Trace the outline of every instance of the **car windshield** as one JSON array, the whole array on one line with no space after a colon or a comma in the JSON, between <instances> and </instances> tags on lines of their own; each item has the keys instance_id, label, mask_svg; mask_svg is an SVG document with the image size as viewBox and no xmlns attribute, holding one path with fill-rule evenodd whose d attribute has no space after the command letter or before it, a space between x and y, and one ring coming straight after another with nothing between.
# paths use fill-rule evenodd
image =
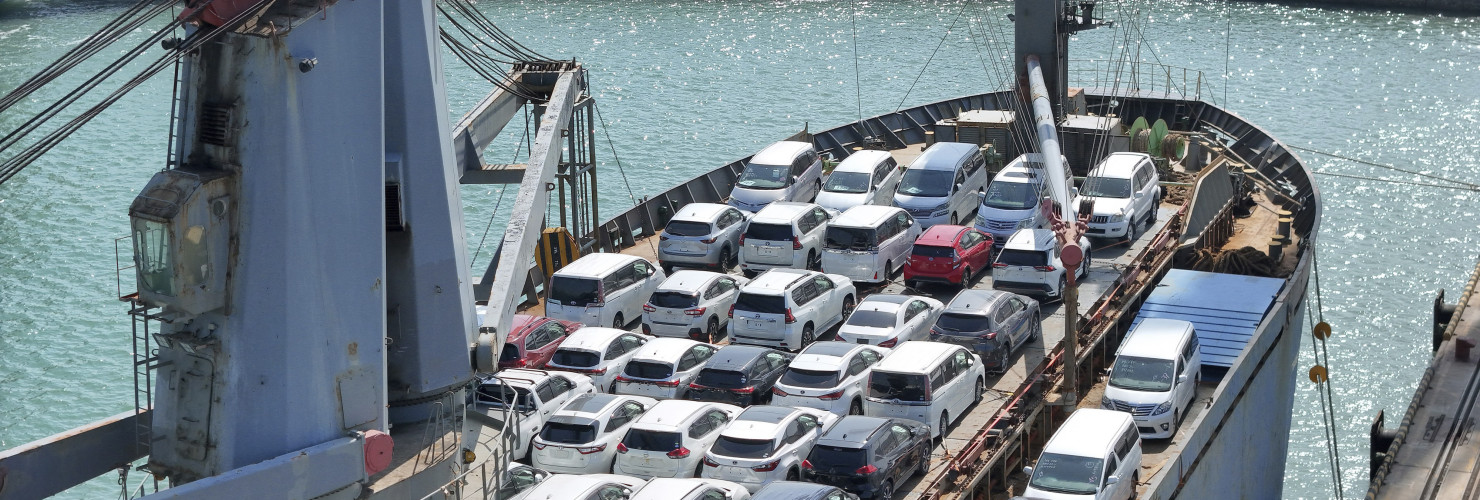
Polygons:
<instances>
[{"instance_id":1,"label":"car windshield","mask_svg":"<svg viewBox=\"0 0 1480 500\"><path fill-rule=\"evenodd\" d=\"M1130 179L1113 178L1103 177L1088 177L1081 185L1080 192L1082 196L1116 198L1129 198L1131 195L1131 184Z\"/></svg>"},{"instance_id":2,"label":"car windshield","mask_svg":"<svg viewBox=\"0 0 1480 500\"><path fill-rule=\"evenodd\" d=\"M1103 461L1097 458L1049 453L1043 453L1033 468L1033 475L1029 484L1034 488L1053 492L1080 495L1089 495L1097 492L1102 474Z\"/></svg>"},{"instance_id":3,"label":"car windshield","mask_svg":"<svg viewBox=\"0 0 1480 500\"><path fill-rule=\"evenodd\" d=\"M997 263L1000 264L1018 266L1045 266L1047 263L1047 256L1045 252L1031 250L1009 249L1004 249L998 254Z\"/></svg>"},{"instance_id":4,"label":"car windshield","mask_svg":"<svg viewBox=\"0 0 1480 500\"><path fill-rule=\"evenodd\" d=\"M668 452L682 447L681 435L676 432L662 432L635 428L628 431L622 442L625 447L636 450Z\"/></svg>"},{"instance_id":5,"label":"car windshield","mask_svg":"<svg viewBox=\"0 0 1480 500\"><path fill-rule=\"evenodd\" d=\"M1151 392L1166 392L1172 388L1173 362L1169 360L1129 356L1118 356L1113 364L1108 383L1112 386L1129 390Z\"/></svg>"},{"instance_id":6,"label":"car windshield","mask_svg":"<svg viewBox=\"0 0 1480 500\"><path fill-rule=\"evenodd\" d=\"M697 306L698 302L698 294L691 295L684 292L668 291L657 291L651 297L650 302L654 307L687 309Z\"/></svg>"},{"instance_id":7,"label":"car windshield","mask_svg":"<svg viewBox=\"0 0 1480 500\"><path fill-rule=\"evenodd\" d=\"M717 455L728 457L751 459L756 459L769 457L773 450L773 442L769 440L741 439L721 435L712 446L711 451Z\"/></svg>"},{"instance_id":8,"label":"car windshield","mask_svg":"<svg viewBox=\"0 0 1480 500\"><path fill-rule=\"evenodd\" d=\"M988 189L983 200L983 205L987 207L1005 210L1021 210L1033 208L1037 204L1036 185L1032 183L1002 182L993 182Z\"/></svg>"},{"instance_id":9,"label":"car windshield","mask_svg":"<svg viewBox=\"0 0 1480 500\"><path fill-rule=\"evenodd\" d=\"M855 310L848 319L846 324L852 326L871 328L891 328L895 327L896 317L894 313L875 310Z\"/></svg>"},{"instance_id":10,"label":"car windshield","mask_svg":"<svg viewBox=\"0 0 1480 500\"><path fill-rule=\"evenodd\" d=\"M690 236L694 237L703 236L707 236L710 232L710 226L708 223L687 221L670 221L664 230L668 235L679 236Z\"/></svg>"},{"instance_id":11,"label":"car windshield","mask_svg":"<svg viewBox=\"0 0 1480 500\"><path fill-rule=\"evenodd\" d=\"M877 371L873 371L870 376L869 385L869 397L886 400L898 400L904 402L930 402L930 394L926 377L922 374L905 374Z\"/></svg>"},{"instance_id":12,"label":"car windshield","mask_svg":"<svg viewBox=\"0 0 1480 500\"><path fill-rule=\"evenodd\" d=\"M820 371L791 368L780 378L780 383L789 386L805 388L831 388L837 385L839 378L839 373L835 371Z\"/></svg>"},{"instance_id":13,"label":"car windshield","mask_svg":"<svg viewBox=\"0 0 1480 500\"><path fill-rule=\"evenodd\" d=\"M665 363L650 361L645 361L635 360L628 363L624 369L623 373L628 376L646 379L665 379L672 375L673 371L671 366Z\"/></svg>"},{"instance_id":14,"label":"car windshield","mask_svg":"<svg viewBox=\"0 0 1480 500\"><path fill-rule=\"evenodd\" d=\"M779 189L788 185L789 166L749 163L736 182L738 186L751 189Z\"/></svg>"},{"instance_id":15,"label":"car windshield","mask_svg":"<svg viewBox=\"0 0 1480 500\"><path fill-rule=\"evenodd\" d=\"M553 356L551 361L557 365L571 367L584 368L596 366L600 361L600 354L589 351L569 349L557 349Z\"/></svg>"},{"instance_id":16,"label":"car windshield","mask_svg":"<svg viewBox=\"0 0 1480 500\"><path fill-rule=\"evenodd\" d=\"M869 250L875 248L875 230L866 228L834 227L830 226L826 229L824 247L828 249L841 250Z\"/></svg>"},{"instance_id":17,"label":"car windshield","mask_svg":"<svg viewBox=\"0 0 1480 500\"><path fill-rule=\"evenodd\" d=\"M912 255L924 257L954 258L954 248L950 247L915 244L912 249Z\"/></svg>"},{"instance_id":18,"label":"car windshield","mask_svg":"<svg viewBox=\"0 0 1480 500\"><path fill-rule=\"evenodd\" d=\"M951 195L954 172L949 170L907 169L899 185L897 193L913 196L934 197L942 197Z\"/></svg>"},{"instance_id":19,"label":"car windshield","mask_svg":"<svg viewBox=\"0 0 1480 500\"><path fill-rule=\"evenodd\" d=\"M786 310L785 300L783 296L775 295L765 295L741 292L737 298L734 308L738 311L745 311L769 314L784 314Z\"/></svg>"},{"instance_id":20,"label":"car windshield","mask_svg":"<svg viewBox=\"0 0 1480 500\"><path fill-rule=\"evenodd\" d=\"M531 411L535 409L530 390L520 387L515 387L496 382L481 384L477 389L476 402L480 405L496 408L507 408L511 401L514 405L513 409L520 411Z\"/></svg>"},{"instance_id":21,"label":"car windshield","mask_svg":"<svg viewBox=\"0 0 1480 500\"><path fill-rule=\"evenodd\" d=\"M768 241L788 241L792 239L792 226L784 224L750 223L746 228L745 238Z\"/></svg>"},{"instance_id":22,"label":"car windshield","mask_svg":"<svg viewBox=\"0 0 1480 500\"><path fill-rule=\"evenodd\" d=\"M839 193L864 193L868 191L870 186L870 175L866 173L852 172L834 172L828 178L823 188L823 191Z\"/></svg>"},{"instance_id":23,"label":"car windshield","mask_svg":"<svg viewBox=\"0 0 1480 500\"><path fill-rule=\"evenodd\" d=\"M599 286L599 281L595 279L570 277L566 276L556 276L552 278L547 300L564 305L585 306L600 301Z\"/></svg>"},{"instance_id":24,"label":"car windshield","mask_svg":"<svg viewBox=\"0 0 1480 500\"><path fill-rule=\"evenodd\" d=\"M988 317L981 315L954 313L944 313L938 319L936 325L939 329L954 331L977 332L990 328Z\"/></svg>"},{"instance_id":25,"label":"car windshield","mask_svg":"<svg viewBox=\"0 0 1480 500\"><path fill-rule=\"evenodd\" d=\"M822 445L817 445L809 455L808 460L816 470L827 471L852 472L868 464L868 454L866 449L860 448L851 448Z\"/></svg>"},{"instance_id":26,"label":"car windshield","mask_svg":"<svg viewBox=\"0 0 1480 500\"><path fill-rule=\"evenodd\" d=\"M739 388L744 387L748 379L745 374L737 371L712 369L706 369L701 370L697 378L697 383L702 386L721 388Z\"/></svg>"},{"instance_id":27,"label":"car windshield","mask_svg":"<svg viewBox=\"0 0 1480 500\"><path fill-rule=\"evenodd\" d=\"M582 444L594 441L597 435L596 426L591 424L580 424L550 421L545 423L539 437L547 442L567 444Z\"/></svg>"}]
</instances>

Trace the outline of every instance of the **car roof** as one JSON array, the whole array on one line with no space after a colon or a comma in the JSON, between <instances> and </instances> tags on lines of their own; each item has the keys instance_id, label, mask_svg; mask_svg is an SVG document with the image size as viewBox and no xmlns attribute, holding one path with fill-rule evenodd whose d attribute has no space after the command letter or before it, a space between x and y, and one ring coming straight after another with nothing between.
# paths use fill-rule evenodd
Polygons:
<instances>
[{"instance_id":1,"label":"car roof","mask_svg":"<svg viewBox=\"0 0 1480 500\"><path fill-rule=\"evenodd\" d=\"M701 479L691 478L655 478L650 480L631 496L629 500L675 500L684 498L690 493L696 490L708 486L706 482Z\"/></svg>"},{"instance_id":2,"label":"car roof","mask_svg":"<svg viewBox=\"0 0 1480 500\"><path fill-rule=\"evenodd\" d=\"M512 326L507 341L515 341L523 339L532 331L534 326L540 323L547 318L539 316L520 314L516 314L513 319Z\"/></svg>"},{"instance_id":3,"label":"car roof","mask_svg":"<svg viewBox=\"0 0 1480 500\"><path fill-rule=\"evenodd\" d=\"M825 493L832 491L835 487L828 485L794 481L775 481L767 484L751 496L753 500L810 500L816 498Z\"/></svg>"},{"instance_id":4,"label":"car roof","mask_svg":"<svg viewBox=\"0 0 1480 500\"><path fill-rule=\"evenodd\" d=\"M604 393L588 393L576 396L559 409L557 414L571 416L589 417L594 416L598 417L605 413L607 409L630 398L626 396Z\"/></svg>"},{"instance_id":5,"label":"car roof","mask_svg":"<svg viewBox=\"0 0 1480 500\"><path fill-rule=\"evenodd\" d=\"M977 315L986 315L994 309L995 305L1013 295L1012 293L999 290L989 290L968 289L960 291L948 304L943 312L947 313Z\"/></svg>"},{"instance_id":6,"label":"car roof","mask_svg":"<svg viewBox=\"0 0 1480 500\"><path fill-rule=\"evenodd\" d=\"M938 224L926 230L914 243L918 245L953 247L957 238L965 231L970 228L960 225Z\"/></svg>"},{"instance_id":7,"label":"car roof","mask_svg":"<svg viewBox=\"0 0 1480 500\"><path fill-rule=\"evenodd\" d=\"M601 277L623 264L630 263L636 260L644 260L640 257L631 255L612 253L593 253L579 258L555 272L553 276L561 276L595 278Z\"/></svg>"},{"instance_id":8,"label":"car roof","mask_svg":"<svg viewBox=\"0 0 1480 500\"><path fill-rule=\"evenodd\" d=\"M578 493L583 493L605 485L615 483L634 488L643 486L646 481L637 478L608 474L585 474L583 475L563 475L557 480L546 480L536 485L525 493L524 500L567 500L573 498L584 498Z\"/></svg>"},{"instance_id":9,"label":"car roof","mask_svg":"<svg viewBox=\"0 0 1480 500\"><path fill-rule=\"evenodd\" d=\"M942 170L954 170L956 166L960 164L960 157L976 152L979 148L974 144L951 142L938 142L926 149L908 168L913 169Z\"/></svg>"},{"instance_id":10,"label":"car roof","mask_svg":"<svg viewBox=\"0 0 1480 500\"><path fill-rule=\"evenodd\" d=\"M959 350L959 346L944 343L927 341L907 341L896 347L878 363L874 365L874 369L880 371L891 371L907 373L916 373L927 369L937 360Z\"/></svg>"},{"instance_id":11,"label":"car roof","mask_svg":"<svg viewBox=\"0 0 1480 500\"><path fill-rule=\"evenodd\" d=\"M724 204L712 203L689 203L680 209L673 217L670 221L688 221L709 223L717 219L719 215L731 208L730 206Z\"/></svg>"},{"instance_id":12,"label":"car roof","mask_svg":"<svg viewBox=\"0 0 1480 500\"><path fill-rule=\"evenodd\" d=\"M849 415L840 419L826 432L820 437L817 444L822 445L845 447L856 447L866 443L868 438L877 430L890 422L888 418L860 415Z\"/></svg>"},{"instance_id":13,"label":"car roof","mask_svg":"<svg viewBox=\"0 0 1480 500\"><path fill-rule=\"evenodd\" d=\"M638 349L638 352L634 355L633 360L658 360L668 362L675 362L693 346L701 344L701 342L683 338L661 337L649 341Z\"/></svg>"},{"instance_id":14,"label":"car roof","mask_svg":"<svg viewBox=\"0 0 1480 500\"><path fill-rule=\"evenodd\" d=\"M899 294L876 293L868 296L863 301L859 303L860 306L866 303L873 304L888 304L903 305L916 297Z\"/></svg>"},{"instance_id":15,"label":"car roof","mask_svg":"<svg viewBox=\"0 0 1480 500\"><path fill-rule=\"evenodd\" d=\"M593 351L604 351L614 339L622 335L632 333L627 331L608 327L582 327L568 336L560 345L560 349L575 349Z\"/></svg>"},{"instance_id":16,"label":"car roof","mask_svg":"<svg viewBox=\"0 0 1480 500\"><path fill-rule=\"evenodd\" d=\"M1132 177L1134 168L1144 160L1149 159L1149 155L1144 153L1120 152L1109 155L1089 171L1090 176L1097 177L1117 178L1128 179Z\"/></svg>"},{"instance_id":17,"label":"car roof","mask_svg":"<svg viewBox=\"0 0 1480 500\"><path fill-rule=\"evenodd\" d=\"M759 293L773 295L781 295L793 282L813 274L809 271L786 268L775 268L766 271L752 280L741 289L743 293Z\"/></svg>"},{"instance_id":18,"label":"car roof","mask_svg":"<svg viewBox=\"0 0 1480 500\"><path fill-rule=\"evenodd\" d=\"M840 357L844 357L856 351L860 350L867 349L867 346L862 344L853 344L845 342L816 342L803 349L798 355L799 359L801 355L814 355Z\"/></svg>"},{"instance_id":19,"label":"car roof","mask_svg":"<svg viewBox=\"0 0 1480 500\"><path fill-rule=\"evenodd\" d=\"M879 163L886 160L892 156L889 152L874 150L861 150L853 153L836 165L833 170L834 173L841 172L856 172L872 174Z\"/></svg>"},{"instance_id":20,"label":"car roof","mask_svg":"<svg viewBox=\"0 0 1480 500\"><path fill-rule=\"evenodd\" d=\"M781 201L776 201L768 204L757 212L751 219L751 223L776 224L789 224L806 212L818 206L810 203Z\"/></svg>"},{"instance_id":21,"label":"car roof","mask_svg":"<svg viewBox=\"0 0 1480 500\"><path fill-rule=\"evenodd\" d=\"M723 275L715 272L699 270L679 270L668 276L658 287L657 291L698 292L715 279Z\"/></svg>"},{"instance_id":22,"label":"car roof","mask_svg":"<svg viewBox=\"0 0 1480 500\"><path fill-rule=\"evenodd\" d=\"M794 408L781 406L762 405L760 406L751 406L745 409L740 415L736 417L736 421L758 422L775 424L783 421L797 411Z\"/></svg>"},{"instance_id":23,"label":"car roof","mask_svg":"<svg viewBox=\"0 0 1480 500\"><path fill-rule=\"evenodd\" d=\"M689 400L670 399L660 401L649 409L635 421L635 425L646 429L663 430L671 430L679 428L685 423L699 415L705 409L715 405L713 403Z\"/></svg>"},{"instance_id":24,"label":"car roof","mask_svg":"<svg viewBox=\"0 0 1480 500\"><path fill-rule=\"evenodd\" d=\"M813 148L811 143L797 141L779 141L766 147L752 157L750 162L771 165L790 165L793 160L805 151Z\"/></svg>"},{"instance_id":25,"label":"car roof","mask_svg":"<svg viewBox=\"0 0 1480 500\"><path fill-rule=\"evenodd\" d=\"M1116 354L1170 360L1180 355L1181 342L1184 335L1195 327L1188 321L1163 318L1144 318L1129 333Z\"/></svg>"},{"instance_id":26,"label":"car roof","mask_svg":"<svg viewBox=\"0 0 1480 500\"><path fill-rule=\"evenodd\" d=\"M992 182L1002 181L1016 183L1037 182L1038 171L1044 167L1041 153L1024 153L1014 159L995 176ZM1068 172L1068 159L1061 155L1061 161Z\"/></svg>"},{"instance_id":27,"label":"car roof","mask_svg":"<svg viewBox=\"0 0 1480 500\"><path fill-rule=\"evenodd\" d=\"M898 207L881 205L859 205L850 208L829 222L829 226L844 227L862 227L871 228L878 225L904 209Z\"/></svg>"},{"instance_id":28,"label":"car roof","mask_svg":"<svg viewBox=\"0 0 1480 500\"><path fill-rule=\"evenodd\" d=\"M727 369L732 368L743 368L762 355L773 350L765 347L746 345L729 344L722 347L706 361L705 368Z\"/></svg>"},{"instance_id":29,"label":"car roof","mask_svg":"<svg viewBox=\"0 0 1480 500\"><path fill-rule=\"evenodd\" d=\"M1009 238L1004 247L1005 249L1020 250L1029 250L1038 251L1045 250L1053 246L1055 237L1053 231L1048 229L1027 229L1015 231Z\"/></svg>"},{"instance_id":30,"label":"car roof","mask_svg":"<svg viewBox=\"0 0 1480 500\"><path fill-rule=\"evenodd\" d=\"M722 435L740 439L774 439L782 429L781 423L795 412L794 408L764 405L766 406L752 406L746 409L722 430Z\"/></svg>"},{"instance_id":31,"label":"car roof","mask_svg":"<svg viewBox=\"0 0 1480 500\"><path fill-rule=\"evenodd\" d=\"M1133 419L1131 413L1091 408L1082 408L1074 411L1052 436L1042 452L1088 457L1102 458L1119 436L1119 431Z\"/></svg>"},{"instance_id":32,"label":"car roof","mask_svg":"<svg viewBox=\"0 0 1480 500\"><path fill-rule=\"evenodd\" d=\"M549 378L556 376L553 372L539 369L519 368L513 368L499 370L490 377L483 380L486 383L500 381L510 386L532 387Z\"/></svg>"}]
</instances>

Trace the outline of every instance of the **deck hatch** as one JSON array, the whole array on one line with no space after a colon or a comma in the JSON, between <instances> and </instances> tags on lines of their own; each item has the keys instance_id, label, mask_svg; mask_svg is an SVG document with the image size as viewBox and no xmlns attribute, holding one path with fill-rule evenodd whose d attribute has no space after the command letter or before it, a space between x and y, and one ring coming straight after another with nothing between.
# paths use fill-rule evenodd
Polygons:
<instances>
[{"instance_id":1,"label":"deck hatch","mask_svg":"<svg viewBox=\"0 0 1480 500\"><path fill-rule=\"evenodd\" d=\"M1204 381L1221 379L1222 373L1231 367L1250 342L1259 324L1282 288L1285 281L1280 279L1172 269L1145 301L1132 324L1132 328L1145 318L1162 318L1184 320L1194 323L1201 346ZM1210 366L1224 369L1208 370Z\"/></svg>"}]
</instances>

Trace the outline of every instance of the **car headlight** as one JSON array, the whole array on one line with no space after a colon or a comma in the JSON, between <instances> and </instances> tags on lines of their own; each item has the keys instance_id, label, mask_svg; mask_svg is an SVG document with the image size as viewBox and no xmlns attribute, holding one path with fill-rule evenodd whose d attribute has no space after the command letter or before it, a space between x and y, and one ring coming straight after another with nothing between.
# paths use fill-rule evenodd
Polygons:
<instances>
[{"instance_id":1,"label":"car headlight","mask_svg":"<svg viewBox=\"0 0 1480 500\"><path fill-rule=\"evenodd\" d=\"M1160 415L1165 413L1170 410L1172 406L1172 402L1170 400L1159 405L1152 411L1151 415Z\"/></svg>"},{"instance_id":2,"label":"car headlight","mask_svg":"<svg viewBox=\"0 0 1480 500\"><path fill-rule=\"evenodd\" d=\"M942 215L948 211L948 207L949 203L942 203L936 206L931 209L933 215Z\"/></svg>"},{"instance_id":3,"label":"car headlight","mask_svg":"<svg viewBox=\"0 0 1480 500\"><path fill-rule=\"evenodd\" d=\"M1107 398L1102 398L1100 405L1100 408L1114 410L1114 400Z\"/></svg>"},{"instance_id":4,"label":"car headlight","mask_svg":"<svg viewBox=\"0 0 1480 500\"><path fill-rule=\"evenodd\" d=\"M981 215L977 215L975 219L976 225L981 226L986 226L987 220L985 216Z\"/></svg>"},{"instance_id":5,"label":"car headlight","mask_svg":"<svg viewBox=\"0 0 1480 500\"><path fill-rule=\"evenodd\" d=\"M1026 218L1017 222L1014 227L1014 230L1023 229L1030 227L1032 222L1032 218Z\"/></svg>"}]
</instances>

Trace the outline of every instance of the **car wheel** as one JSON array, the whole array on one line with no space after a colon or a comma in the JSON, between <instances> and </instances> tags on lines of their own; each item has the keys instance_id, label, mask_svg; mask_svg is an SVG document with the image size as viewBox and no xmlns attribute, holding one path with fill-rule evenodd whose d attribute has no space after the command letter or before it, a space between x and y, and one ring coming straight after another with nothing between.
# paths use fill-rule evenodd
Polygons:
<instances>
[{"instance_id":1,"label":"car wheel","mask_svg":"<svg viewBox=\"0 0 1480 500\"><path fill-rule=\"evenodd\" d=\"M1067 287L1067 281L1065 276L1060 276L1057 292L1057 297L1060 301L1064 298Z\"/></svg>"},{"instance_id":2,"label":"car wheel","mask_svg":"<svg viewBox=\"0 0 1480 500\"><path fill-rule=\"evenodd\" d=\"M1129 243L1133 243L1138 239L1140 223L1133 218L1127 222L1127 240Z\"/></svg>"},{"instance_id":3,"label":"car wheel","mask_svg":"<svg viewBox=\"0 0 1480 500\"><path fill-rule=\"evenodd\" d=\"M1006 373L1009 368L1010 357L1009 353L1011 345L1009 344L1001 346L999 347L998 365L1000 368L1000 373Z\"/></svg>"},{"instance_id":4,"label":"car wheel","mask_svg":"<svg viewBox=\"0 0 1480 500\"><path fill-rule=\"evenodd\" d=\"M701 478L704 467L703 461L702 460L697 464L695 469L693 472L693 478Z\"/></svg>"},{"instance_id":5,"label":"car wheel","mask_svg":"<svg viewBox=\"0 0 1480 500\"><path fill-rule=\"evenodd\" d=\"M1084 254L1084 259L1080 267L1082 271L1080 277L1087 278L1090 268L1092 264L1092 251L1086 248Z\"/></svg>"},{"instance_id":6,"label":"car wheel","mask_svg":"<svg viewBox=\"0 0 1480 500\"><path fill-rule=\"evenodd\" d=\"M853 311L855 307L855 303L852 296L845 296L843 303L842 310L842 316L846 317L850 315Z\"/></svg>"},{"instance_id":7,"label":"car wheel","mask_svg":"<svg viewBox=\"0 0 1480 500\"><path fill-rule=\"evenodd\" d=\"M818 181L814 181L814 192L812 196L812 201L816 202L815 201L816 197L820 194L822 188L822 184L820 180L816 180Z\"/></svg>"},{"instance_id":8,"label":"car wheel","mask_svg":"<svg viewBox=\"0 0 1480 500\"><path fill-rule=\"evenodd\" d=\"M621 313L617 313L614 318L612 327L618 329L624 329L626 324L623 317Z\"/></svg>"},{"instance_id":9,"label":"car wheel","mask_svg":"<svg viewBox=\"0 0 1480 500\"><path fill-rule=\"evenodd\" d=\"M1032 321L1033 321L1034 328L1029 339L1030 341L1034 340L1038 340L1042 338L1042 324L1041 319L1039 315L1035 314Z\"/></svg>"},{"instance_id":10,"label":"car wheel","mask_svg":"<svg viewBox=\"0 0 1480 500\"><path fill-rule=\"evenodd\" d=\"M788 481L797 481L799 478L799 474L796 469L792 469L787 472L786 479Z\"/></svg>"},{"instance_id":11,"label":"car wheel","mask_svg":"<svg viewBox=\"0 0 1480 500\"><path fill-rule=\"evenodd\" d=\"M969 266L963 269L961 281L963 288L970 288L973 279L972 270Z\"/></svg>"},{"instance_id":12,"label":"car wheel","mask_svg":"<svg viewBox=\"0 0 1480 500\"><path fill-rule=\"evenodd\" d=\"M706 335L707 333L707 342L712 343L717 341L719 334L718 317L711 317L707 324Z\"/></svg>"},{"instance_id":13,"label":"car wheel","mask_svg":"<svg viewBox=\"0 0 1480 500\"><path fill-rule=\"evenodd\" d=\"M861 401L862 400L854 399L851 404L849 410L849 415L863 415L864 411Z\"/></svg>"},{"instance_id":14,"label":"car wheel","mask_svg":"<svg viewBox=\"0 0 1480 500\"><path fill-rule=\"evenodd\" d=\"M979 403L982 401L985 391L985 387L983 379L977 378L976 384L973 403Z\"/></svg>"},{"instance_id":15,"label":"car wheel","mask_svg":"<svg viewBox=\"0 0 1480 500\"><path fill-rule=\"evenodd\" d=\"M951 215L950 220L950 224L953 225L958 225L959 219L958 214L957 214L953 212Z\"/></svg>"},{"instance_id":16,"label":"car wheel","mask_svg":"<svg viewBox=\"0 0 1480 500\"><path fill-rule=\"evenodd\" d=\"M664 263L660 263L660 267L664 270L665 274L671 275L673 272L674 266L670 264Z\"/></svg>"},{"instance_id":17,"label":"car wheel","mask_svg":"<svg viewBox=\"0 0 1480 500\"><path fill-rule=\"evenodd\" d=\"M729 247L723 247L719 255L718 267L719 267L721 271L727 270L730 266L732 257L733 257L732 252Z\"/></svg>"},{"instance_id":18,"label":"car wheel","mask_svg":"<svg viewBox=\"0 0 1480 500\"><path fill-rule=\"evenodd\" d=\"M924 451L922 451L919 461L919 466L915 472L916 475L923 476L927 475L929 471L931 457L929 445L927 444Z\"/></svg>"},{"instance_id":19,"label":"car wheel","mask_svg":"<svg viewBox=\"0 0 1480 500\"><path fill-rule=\"evenodd\" d=\"M891 500L894 490L894 485L892 480L886 480L878 494L875 498L879 500Z\"/></svg>"},{"instance_id":20,"label":"car wheel","mask_svg":"<svg viewBox=\"0 0 1480 500\"><path fill-rule=\"evenodd\" d=\"M886 261L886 263L883 275L883 281L888 281L893 275L895 270L892 261Z\"/></svg>"},{"instance_id":21,"label":"car wheel","mask_svg":"<svg viewBox=\"0 0 1480 500\"><path fill-rule=\"evenodd\" d=\"M821 262L820 257L815 250L810 250L807 257L806 266L809 269L821 271Z\"/></svg>"},{"instance_id":22,"label":"car wheel","mask_svg":"<svg viewBox=\"0 0 1480 500\"><path fill-rule=\"evenodd\" d=\"M801 337L801 345L797 348L799 350L815 342L815 335L812 324L808 322L804 327Z\"/></svg>"},{"instance_id":23,"label":"car wheel","mask_svg":"<svg viewBox=\"0 0 1480 500\"><path fill-rule=\"evenodd\" d=\"M942 443L948 432L949 417L948 412L943 412L939 422L938 432L939 434L936 439Z\"/></svg>"}]
</instances>

